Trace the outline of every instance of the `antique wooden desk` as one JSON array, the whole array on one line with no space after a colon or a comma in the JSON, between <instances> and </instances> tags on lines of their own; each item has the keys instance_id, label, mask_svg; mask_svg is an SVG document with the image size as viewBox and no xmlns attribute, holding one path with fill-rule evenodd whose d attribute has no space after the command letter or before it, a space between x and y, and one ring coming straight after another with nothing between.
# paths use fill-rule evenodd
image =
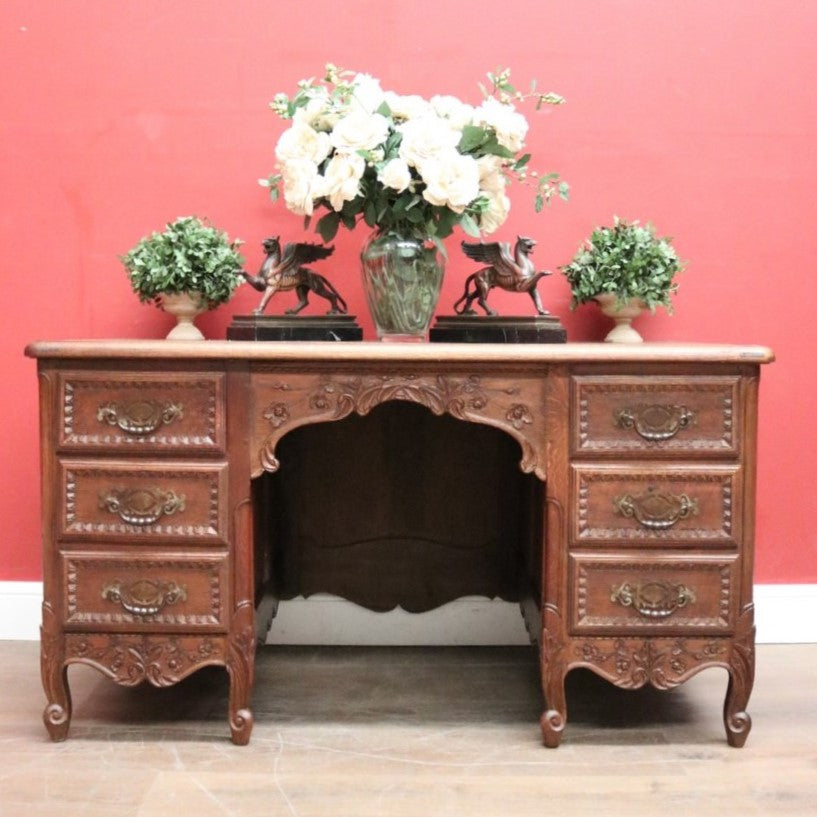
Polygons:
<instances>
[{"instance_id":1,"label":"antique wooden desk","mask_svg":"<svg viewBox=\"0 0 817 817\"><path fill-rule=\"evenodd\" d=\"M588 667L619 687L674 687L705 667L723 667L730 674L723 715L729 744L742 746L752 725L746 709L753 681L754 637L752 592L758 368L773 358L768 348L706 345L521 345L110 341L33 343L26 353L38 359L41 405L44 590L41 654L46 726L54 741L66 738L72 713L66 667L77 662L93 665L119 684L171 685L204 665L224 665L230 676L229 723L234 743L248 742L253 722L250 706L256 638L266 631L276 599L328 590L374 609L426 610L467 593L518 600L539 653L545 706L540 725L545 745L557 747L566 723L565 674L574 667Z\"/></svg>"}]
</instances>

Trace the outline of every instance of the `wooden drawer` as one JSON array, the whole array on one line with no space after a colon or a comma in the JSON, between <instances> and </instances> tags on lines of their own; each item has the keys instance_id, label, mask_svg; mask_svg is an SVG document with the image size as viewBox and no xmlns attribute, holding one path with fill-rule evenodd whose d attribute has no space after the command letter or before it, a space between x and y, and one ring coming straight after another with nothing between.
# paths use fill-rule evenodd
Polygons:
<instances>
[{"instance_id":1,"label":"wooden drawer","mask_svg":"<svg viewBox=\"0 0 817 817\"><path fill-rule=\"evenodd\" d=\"M619 556L572 555L570 559L571 593L571 628L576 634L614 632L622 634L647 630L663 633L691 634L700 632L724 635L732 631L736 619L739 594L736 556L698 557L680 560L676 554L648 555L641 553L631 559Z\"/></svg>"},{"instance_id":2,"label":"wooden drawer","mask_svg":"<svg viewBox=\"0 0 817 817\"><path fill-rule=\"evenodd\" d=\"M692 456L736 457L739 453L740 430L737 426L741 421L739 377L718 376L576 376L571 379L572 405L571 449L574 455L602 456L628 454L634 457Z\"/></svg>"},{"instance_id":3,"label":"wooden drawer","mask_svg":"<svg viewBox=\"0 0 817 817\"><path fill-rule=\"evenodd\" d=\"M119 630L134 631L207 629L213 631L226 630L229 607L229 582L228 557L226 553L193 555L79 551L75 552L62 552L60 556L64 589L64 622L68 629Z\"/></svg>"},{"instance_id":4,"label":"wooden drawer","mask_svg":"<svg viewBox=\"0 0 817 817\"><path fill-rule=\"evenodd\" d=\"M133 372L114 376L110 372L60 372L58 393L60 415L58 445L60 451L136 451L182 453L187 456L195 452L222 453L225 449L224 375L220 373L165 373Z\"/></svg>"},{"instance_id":5,"label":"wooden drawer","mask_svg":"<svg viewBox=\"0 0 817 817\"><path fill-rule=\"evenodd\" d=\"M223 463L170 463L150 461L126 464L118 461L62 459L59 463L60 510L58 535L64 540L70 538L140 542L148 540L200 542L204 544L225 544L227 540L227 465Z\"/></svg>"},{"instance_id":6,"label":"wooden drawer","mask_svg":"<svg viewBox=\"0 0 817 817\"><path fill-rule=\"evenodd\" d=\"M727 465L692 466L688 465L637 465L627 466L594 464L572 466L572 543L584 546L644 546L650 544L725 548L736 547L742 542L742 471L739 466Z\"/></svg>"}]
</instances>

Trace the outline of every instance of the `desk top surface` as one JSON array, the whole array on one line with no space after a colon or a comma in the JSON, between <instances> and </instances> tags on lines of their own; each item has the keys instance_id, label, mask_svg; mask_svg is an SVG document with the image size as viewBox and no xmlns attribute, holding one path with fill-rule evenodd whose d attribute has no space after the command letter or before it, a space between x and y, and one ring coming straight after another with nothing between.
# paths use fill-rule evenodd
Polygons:
<instances>
[{"instance_id":1,"label":"desk top surface","mask_svg":"<svg viewBox=\"0 0 817 817\"><path fill-rule=\"evenodd\" d=\"M267 362L325 361L330 362L410 363L433 362L515 363L652 362L768 363L774 360L774 353L768 347L749 345L669 343L618 344L600 343L522 344L344 342L316 342L224 341L220 340L186 341L113 339L109 340L40 341L27 345L26 356L43 359L241 360Z\"/></svg>"}]
</instances>

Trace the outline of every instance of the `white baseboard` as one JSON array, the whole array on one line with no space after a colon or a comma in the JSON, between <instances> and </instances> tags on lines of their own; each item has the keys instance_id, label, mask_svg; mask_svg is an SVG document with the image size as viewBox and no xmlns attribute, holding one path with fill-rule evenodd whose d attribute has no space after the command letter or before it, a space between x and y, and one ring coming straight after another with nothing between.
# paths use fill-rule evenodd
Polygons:
<instances>
[{"instance_id":1,"label":"white baseboard","mask_svg":"<svg viewBox=\"0 0 817 817\"><path fill-rule=\"evenodd\" d=\"M411 614L399 609L386 613L373 613L333 596L319 595L306 600L301 598L281 603L267 640L270 644L447 645L509 645L529 643L517 605L478 597L462 598L428 613ZM817 643L817 584L755 585L757 643ZM8 582L0 582L0 640L39 640L40 607L42 588L41 582Z\"/></svg>"}]
</instances>

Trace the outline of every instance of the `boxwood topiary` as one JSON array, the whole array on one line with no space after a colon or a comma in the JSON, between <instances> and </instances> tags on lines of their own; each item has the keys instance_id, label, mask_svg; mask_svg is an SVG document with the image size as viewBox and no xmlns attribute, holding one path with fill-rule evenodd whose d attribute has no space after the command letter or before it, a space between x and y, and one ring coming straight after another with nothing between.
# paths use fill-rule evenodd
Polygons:
<instances>
[{"instance_id":1,"label":"boxwood topiary","mask_svg":"<svg viewBox=\"0 0 817 817\"><path fill-rule=\"evenodd\" d=\"M634 298L641 299L652 312L659 304L672 311L670 296L678 289L673 277L684 268L671 244L671 238L657 237L652 225L641 226L638 221L628 222L616 217L612 227L597 227L579 249L571 263L561 267L571 287L572 297L571 308L591 300L600 293L615 293L621 302Z\"/></svg>"},{"instance_id":2,"label":"boxwood topiary","mask_svg":"<svg viewBox=\"0 0 817 817\"><path fill-rule=\"evenodd\" d=\"M230 241L226 233L220 231L207 222L193 216L179 218L168 225L164 233L155 232L141 239L121 260L125 267L133 290L143 302L154 301L163 293L200 292L209 309L229 300L235 290L243 281L241 273L244 259L237 251L240 240Z\"/></svg>"}]
</instances>

